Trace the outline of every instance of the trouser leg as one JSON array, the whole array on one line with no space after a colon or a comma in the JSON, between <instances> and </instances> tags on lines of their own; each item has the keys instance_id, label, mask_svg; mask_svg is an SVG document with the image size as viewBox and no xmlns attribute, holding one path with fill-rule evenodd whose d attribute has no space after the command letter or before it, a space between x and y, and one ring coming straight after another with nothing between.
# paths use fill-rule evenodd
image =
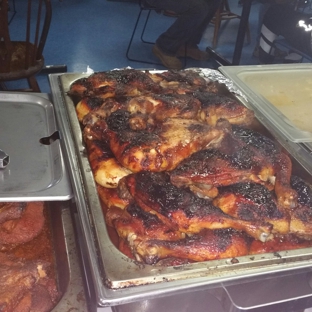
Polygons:
<instances>
[{"instance_id":1,"label":"trouser leg","mask_svg":"<svg viewBox=\"0 0 312 312\"><path fill-rule=\"evenodd\" d=\"M172 10L179 15L175 21L164 33L160 35L156 42L160 49L165 53L169 55L175 55L178 49L195 35L197 35L196 31L200 30L209 12L210 7L208 4L209 1L218 1L216 0L148 0L148 3L160 9Z\"/></svg>"},{"instance_id":2,"label":"trouser leg","mask_svg":"<svg viewBox=\"0 0 312 312\"><path fill-rule=\"evenodd\" d=\"M206 0L208 8L207 13L207 14L204 20L201 24L195 31L191 37L188 41L188 43L192 45L196 45L200 43L202 36L210 22L214 16L217 10L221 4L221 0Z\"/></svg>"}]
</instances>

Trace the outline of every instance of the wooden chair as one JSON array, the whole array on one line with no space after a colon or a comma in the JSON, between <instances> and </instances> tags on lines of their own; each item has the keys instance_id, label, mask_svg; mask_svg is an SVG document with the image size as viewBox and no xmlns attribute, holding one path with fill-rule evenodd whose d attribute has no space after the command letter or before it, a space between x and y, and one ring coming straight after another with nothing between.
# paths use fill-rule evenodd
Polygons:
<instances>
[{"instance_id":1,"label":"wooden chair","mask_svg":"<svg viewBox=\"0 0 312 312\"><path fill-rule=\"evenodd\" d=\"M52 9L50 0L27 0L27 11L25 23L20 25L21 29L25 29L25 39L22 41L15 41L11 39L9 30L8 9L8 0L0 0L0 88L3 90L7 90L5 82L14 80L27 79L29 85L29 89L18 91L26 91L41 92L35 76L37 74L44 68L44 61L43 52L50 26L52 14Z\"/></svg>"},{"instance_id":2,"label":"wooden chair","mask_svg":"<svg viewBox=\"0 0 312 312\"><path fill-rule=\"evenodd\" d=\"M212 24L214 24L214 32L212 45L213 43L213 48L217 47L218 37L219 31L221 24L222 21L228 21L234 19L239 19L242 17L241 16L235 13L231 12L229 5L228 0L222 0L221 4L214 17L211 21ZM248 24L246 31L247 38L247 42L250 43L251 42L249 25Z\"/></svg>"}]
</instances>

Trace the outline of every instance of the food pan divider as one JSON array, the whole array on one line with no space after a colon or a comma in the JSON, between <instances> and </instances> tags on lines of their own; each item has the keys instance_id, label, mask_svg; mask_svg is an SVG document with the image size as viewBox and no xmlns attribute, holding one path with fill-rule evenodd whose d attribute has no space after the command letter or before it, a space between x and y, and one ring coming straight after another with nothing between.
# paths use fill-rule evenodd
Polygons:
<instances>
[{"instance_id":1,"label":"food pan divider","mask_svg":"<svg viewBox=\"0 0 312 312\"><path fill-rule=\"evenodd\" d=\"M252 280L260 278L266 274L275 273L288 274L289 270L297 270L311 267L312 261L312 248L300 249L275 253L239 257L233 261L233 259L225 259L194 263L173 267L161 267L136 263L125 256L114 246L109 237L107 230L95 184L82 140L81 129L75 110L74 104L67 93L72 82L87 75L79 73L67 73L62 75L54 74L49 76L57 117L64 136L64 141L73 184L74 193L87 250L87 260L89 264L95 289L98 304L102 306L117 305L129 302L196 290L202 288L212 288L220 286L220 282L230 283L248 279Z\"/></svg>"}]
</instances>

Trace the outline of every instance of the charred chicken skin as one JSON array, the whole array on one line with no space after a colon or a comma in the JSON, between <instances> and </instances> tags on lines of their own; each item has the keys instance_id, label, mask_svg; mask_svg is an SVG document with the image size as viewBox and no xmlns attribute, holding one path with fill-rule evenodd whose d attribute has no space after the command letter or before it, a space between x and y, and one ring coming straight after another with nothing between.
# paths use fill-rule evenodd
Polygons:
<instances>
[{"instance_id":1,"label":"charred chicken skin","mask_svg":"<svg viewBox=\"0 0 312 312\"><path fill-rule=\"evenodd\" d=\"M290 159L280 148L276 143L267 137L253 130L237 126L233 126L233 134L238 146L248 146L251 150L262 167L259 177L264 181L273 181L274 187L278 202L282 206L288 208L294 208L297 204L297 195L290 185L290 179L292 171L292 164Z\"/></svg>"},{"instance_id":2,"label":"charred chicken skin","mask_svg":"<svg viewBox=\"0 0 312 312\"><path fill-rule=\"evenodd\" d=\"M308 245L312 234L311 220L312 195L310 187L298 178L291 178L292 170L291 160L275 141L252 129L257 125L252 111L243 105L228 93L224 96L220 91L222 86L203 77L195 70L167 71L154 73L129 69L94 74L78 80L72 84L69 94L75 100L77 115L83 129L83 137L101 201L107 224L117 231L119 238L119 249L131 258L151 264L174 263L183 263L231 257L268 250L275 251L274 242L278 248L294 248ZM251 241L251 251L247 250Z\"/></svg>"},{"instance_id":3,"label":"charred chicken skin","mask_svg":"<svg viewBox=\"0 0 312 312\"><path fill-rule=\"evenodd\" d=\"M189 187L197 196L208 199L215 198L218 194L218 187L225 186L245 181L252 181L263 184L266 183L257 176L261 169L259 162L255 161L249 148L242 148L230 154L221 153L223 152L218 149L203 150L195 153L180 163L175 170L171 171L170 174L171 182L178 187Z\"/></svg>"},{"instance_id":4,"label":"charred chicken skin","mask_svg":"<svg viewBox=\"0 0 312 312\"><path fill-rule=\"evenodd\" d=\"M95 73L87 77L76 80L71 86L68 94L73 97L77 97L81 99L85 97L100 97L104 98L126 96L136 96L149 93L162 94L176 93L181 94L191 93L198 90L210 92L218 92L217 84L202 77L195 71L190 70L180 71L169 71L157 74L131 69L124 69L122 70L115 70Z\"/></svg>"},{"instance_id":5,"label":"charred chicken skin","mask_svg":"<svg viewBox=\"0 0 312 312\"><path fill-rule=\"evenodd\" d=\"M187 233L198 233L203 229L217 229L232 228L237 230L244 231L253 237L260 240L264 241L270 238L272 226L260 220L256 221L247 221L238 219L226 214L206 200L198 198L191 192L184 189L178 188L171 184L168 175L165 173L140 172L125 177L124 179L130 194L138 205L145 211L156 214L159 219L168 225L174 225L179 231Z\"/></svg>"},{"instance_id":6,"label":"charred chicken skin","mask_svg":"<svg viewBox=\"0 0 312 312\"><path fill-rule=\"evenodd\" d=\"M109 147L108 143L102 140L86 140L87 147L88 151L88 157L93 174L95 180L98 184L107 188L116 188L120 179L125 176L131 173L131 171L120 165L114 156Z\"/></svg>"},{"instance_id":7,"label":"charred chicken skin","mask_svg":"<svg viewBox=\"0 0 312 312\"><path fill-rule=\"evenodd\" d=\"M129 125L129 113L125 111L118 111L110 115L107 121L107 128L106 133L110 147L116 158L123 166L134 172L145 170L156 171L164 171L174 169L177 165L181 161L197 151L218 145L222 139L227 130L227 125L221 124L216 127L210 127L209 125L189 119L173 118L167 118L164 122L157 124L153 131L147 131L143 130L137 131L131 129Z\"/></svg>"},{"instance_id":8,"label":"charred chicken skin","mask_svg":"<svg viewBox=\"0 0 312 312\"><path fill-rule=\"evenodd\" d=\"M247 182L249 183L239 183L220 188L219 196L213 200L213 204L221 209L225 213L241 220L251 221L262 220L273 225L272 232L283 234L289 233L289 218L286 210L278 206L275 196L263 186L259 184Z\"/></svg>"},{"instance_id":9,"label":"charred chicken skin","mask_svg":"<svg viewBox=\"0 0 312 312\"><path fill-rule=\"evenodd\" d=\"M76 106L76 110L77 116L80 122L82 122L84 117L89 113L97 108L101 107L103 104L105 100L105 99L98 97L85 97L81 99Z\"/></svg>"},{"instance_id":10,"label":"charred chicken skin","mask_svg":"<svg viewBox=\"0 0 312 312\"><path fill-rule=\"evenodd\" d=\"M205 229L198 234L193 235L177 241L153 239L143 241L137 246L136 251L138 255L142 258L145 263L150 264L156 264L159 260L172 257L186 259L194 261L204 261L225 258L232 258L248 254L248 242L242 233L229 229L226 230L222 229L213 230Z\"/></svg>"},{"instance_id":11,"label":"charred chicken skin","mask_svg":"<svg viewBox=\"0 0 312 312\"><path fill-rule=\"evenodd\" d=\"M311 186L302 179L296 176L291 176L291 185L298 195L298 206L290 210L291 221L290 222L290 232L300 236L305 237L311 239L312 231L312 193Z\"/></svg>"},{"instance_id":12,"label":"charred chicken skin","mask_svg":"<svg viewBox=\"0 0 312 312\"><path fill-rule=\"evenodd\" d=\"M111 207L107 212L105 217L107 224L113 226L116 230L121 240L126 242L130 249L133 256L139 261L142 259L138 253L138 246L147 240L154 239L167 240L169 241L174 240L174 241L185 237L184 233L180 232L164 223L154 214L142 210L139 206L132 202L123 210L116 207Z\"/></svg>"},{"instance_id":13,"label":"charred chicken skin","mask_svg":"<svg viewBox=\"0 0 312 312\"><path fill-rule=\"evenodd\" d=\"M247 125L251 123L254 119L254 113L243 105L228 97L206 92L197 92L193 94L150 94L142 96L130 97L109 98L104 100L96 98L93 102L90 98L83 99L77 104L76 109L78 118L84 125L93 124L99 119L107 118L110 114L119 109L127 110L133 117L138 116L146 120L150 119L153 123L157 121L162 121L168 118L179 118L192 119L204 122L214 127L220 119L224 119L228 121L232 124Z\"/></svg>"},{"instance_id":14,"label":"charred chicken skin","mask_svg":"<svg viewBox=\"0 0 312 312\"><path fill-rule=\"evenodd\" d=\"M232 124L244 126L250 125L254 119L254 112L243 105L237 101L227 96L223 95L219 95L214 93L197 91L193 93L193 96L201 102L201 109L198 116L199 120L201 120L213 126L221 119L226 119Z\"/></svg>"},{"instance_id":15,"label":"charred chicken skin","mask_svg":"<svg viewBox=\"0 0 312 312\"><path fill-rule=\"evenodd\" d=\"M86 96L91 96L107 98L117 96L135 96L144 93L152 92L159 93L161 90L160 86L151 79L146 73L132 69L126 69L122 70L114 70L106 72L101 72L95 73L87 77L76 80L71 86L69 93L69 95L82 98Z\"/></svg>"},{"instance_id":16,"label":"charred chicken skin","mask_svg":"<svg viewBox=\"0 0 312 312\"><path fill-rule=\"evenodd\" d=\"M139 118L146 122L148 121L152 125L158 121L162 121L170 117L172 118L176 117L190 119L196 119L201 106L201 103L196 99L190 95L182 94L183 95L175 94L152 94L148 95L133 97L123 97L114 99L110 98L104 100L101 106L94 108L83 105L84 101L79 102L76 109L79 120L85 125L93 125L100 119L107 119L111 114L117 110L123 110L129 112L132 120L130 125L133 130L147 129L147 125L138 127L138 125L135 125L135 120Z\"/></svg>"}]
</instances>

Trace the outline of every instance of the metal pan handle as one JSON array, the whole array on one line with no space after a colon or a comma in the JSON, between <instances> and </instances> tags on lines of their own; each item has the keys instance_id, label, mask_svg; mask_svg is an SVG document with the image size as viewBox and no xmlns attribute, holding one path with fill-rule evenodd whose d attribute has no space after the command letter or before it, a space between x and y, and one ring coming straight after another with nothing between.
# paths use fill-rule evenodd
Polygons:
<instances>
[{"instance_id":1,"label":"metal pan handle","mask_svg":"<svg viewBox=\"0 0 312 312\"><path fill-rule=\"evenodd\" d=\"M7 155L4 151L0 149L0 169L3 169L4 168L9 164L10 160L9 155Z\"/></svg>"}]
</instances>

